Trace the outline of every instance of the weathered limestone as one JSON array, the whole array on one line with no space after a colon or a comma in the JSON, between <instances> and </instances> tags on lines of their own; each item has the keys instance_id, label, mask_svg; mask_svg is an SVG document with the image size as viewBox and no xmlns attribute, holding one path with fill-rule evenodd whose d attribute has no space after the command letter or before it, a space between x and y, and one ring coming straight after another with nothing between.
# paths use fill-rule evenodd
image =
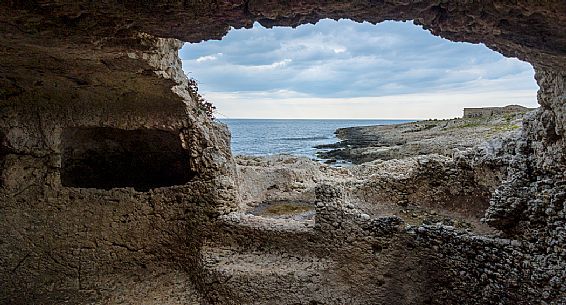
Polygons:
<instances>
[{"instance_id":1,"label":"weathered limestone","mask_svg":"<svg viewBox=\"0 0 566 305\"><path fill-rule=\"evenodd\" d=\"M557 0L480 1L400 0L366 1L316 1L285 2L269 0L229 1L96 1L42 0L0 2L0 244L0 304L111 304L116 303L145 304L229 304L230 297L241 304L377 304L566 304L566 209L564 193L566 108L566 2ZM440 224L408 225L393 217L374 217L349 207L341 189L319 187L316 223L285 224L285 230L273 230L271 220L254 221L248 216L229 222L240 204L236 174L229 148L229 132L206 117L191 96L176 53L182 42L221 38L232 27L250 27L256 20L267 26L296 26L324 18L348 18L358 21L413 20L435 34L456 41L481 42L506 56L516 56L535 65L541 108L529 118L521 134L498 147L485 148L486 155L477 157L481 164L508 165L502 184L495 191L485 215L486 223L503 232L497 236L482 236ZM102 128L164 131L178 135L192 176L188 183L138 192L130 187L107 190L64 186L61 182L62 134L66 128ZM265 258L274 274L266 276L240 263ZM207 257L221 257L233 264L223 269L207 264ZM294 284L292 260L298 268L312 266L315 270L298 274L299 284ZM231 282L225 282L221 270L242 272ZM272 266L279 256L285 258L281 267Z\"/></svg>"},{"instance_id":2,"label":"weathered limestone","mask_svg":"<svg viewBox=\"0 0 566 305\"><path fill-rule=\"evenodd\" d=\"M383 160L398 159L421 155L438 154L451 157L455 151L463 151L474 148L489 140L494 140L506 138L519 131L522 125L523 118L527 113L526 111L521 113L510 113L491 116L439 120L435 119L401 124L351 127L336 129L336 135L341 141L333 144L318 146L322 148L328 148L332 150L316 153L320 157L326 159L344 160L357 164L379 159Z\"/></svg>"},{"instance_id":3,"label":"weathered limestone","mask_svg":"<svg viewBox=\"0 0 566 305\"><path fill-rule=\"evenodd\" d=\"M469 108L464 108L463 113L463 118L486 117L490 117L498 115L502 115L505 114L510 115L518 113L525 113L534 110L534 108L529 108L519 105L509 105L502 107L491 107Z\"/></svg>"},{"instance_id":4,"label":"weathered limestone","mask_svg":"<svg viewBox=\"0 0 566 305\"><path fill-rule=\"evenodd\" d=\"M136 290L151 291L150 297L165 302L178 298L180 302L194 298L194 284L187 273L195 264L185 257L194 256L198 248L198 228L207 218L231 209L235 203L234 181L226 178L231 163L227 131L194 111L195 106L185 90L186 82L176 51L183 45L178 40L154 38L145 34L138 37L137 49L130 49L128 53L105 50L107 58L85 59L91 66L66 66L57 59L68 54L45 55L54 65L29 67L28 75L38 73L36 83L17 94L3 99L0 118L3 134L3 149L0 227L0 275L0 304L58 304L63 302L80 303L114 303L121 299L136 304ZM170 181L170 187L154 188L164 181L148 181L153 191L130 184L114 189L91 183L111 181L93 177L82 168L75 174L86 180L89 188L79 188L65 180L65 148L75 136L64 136L68 130L98 131L88 140L84 137L74 144L74 150L86 154L95 154L97 140L108 146L96 153L109 153L108 160L102 161L102 156L92 158L115 168L98 168L101 172L126 169L119 164L139 160L132 170L145 170L166 157L165 148L174 153L162 164L185 167L178 169L191 174L178 181ZM109 135L131 132L126 141L138 145L125 150L117 145L120 139ZM17 75L3 74L15 86L24 86ZM168 133L173 149L151 138L154 133L163 141ZM136 176L136 172L114 173L126 177ZM123 154L144 153L145 157L129 157ZM137 174L137 178L152 179L156 178ZM113 154L111 147L116 147L120 154ZM153 149L156 153L153 157L147 156ZM139 139L133 139L131 133L137 134Z\"/></svg>"}]
</instances>

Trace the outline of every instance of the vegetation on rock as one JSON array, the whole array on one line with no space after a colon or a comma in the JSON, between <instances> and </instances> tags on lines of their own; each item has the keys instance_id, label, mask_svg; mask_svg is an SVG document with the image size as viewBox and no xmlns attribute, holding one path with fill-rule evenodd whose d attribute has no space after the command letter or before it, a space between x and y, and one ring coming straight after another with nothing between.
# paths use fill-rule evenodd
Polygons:
<instances>
[{"instance_id":1,"label":"vegetation on rock","mask_svg":"<svg viewBox=\"0 0 566 305\"><path fill-rule=\"evenodd\" d=\"M214 119L214 114L216 107L210 102L205 99L198 91L198 85L197 81L193 78L189 78L188 85L188 91L191 97L197 104L196 110L199 114L203 114L207 115L210 119Z\"/></svg>"}]
</instances>

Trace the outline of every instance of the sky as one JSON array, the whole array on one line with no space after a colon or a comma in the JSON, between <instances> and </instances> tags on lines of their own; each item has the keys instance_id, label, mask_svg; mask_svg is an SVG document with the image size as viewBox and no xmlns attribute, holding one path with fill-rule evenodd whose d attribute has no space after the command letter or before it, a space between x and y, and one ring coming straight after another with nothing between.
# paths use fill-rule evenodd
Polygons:
<instances>
[{"instance_id":1,"label":"sky","mask_svg":"<svg viewBox=\"0 0 566 305\"><path fill-rule=\"evenodd\" d=\"M464 107L501 106L514 104L537 108L536 95L538 87L534 79L534 71L531 65L514 58L506 58L481 44L455 43L435 36L410 22L386 22L375 25L344 20L323 20L315 25L303 25L296 28L278 27L267 29L256 23L252 29L233 29L221 40L185 44L180 53L185 73L198 81L200 93L217 107L217 118L299 118L322 119L407 119L452 118L461 116Z\"/></svg>"}]
</instances>

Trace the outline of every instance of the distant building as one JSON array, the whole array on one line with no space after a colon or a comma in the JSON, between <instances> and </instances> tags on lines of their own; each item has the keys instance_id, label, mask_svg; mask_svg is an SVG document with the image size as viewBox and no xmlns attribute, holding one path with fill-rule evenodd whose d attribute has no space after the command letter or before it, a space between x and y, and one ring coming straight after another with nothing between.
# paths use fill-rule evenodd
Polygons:
<instances>
[{"instance_id":1,"label":"distant building","mask_svg":"<svg viewBox=\"0 0 566 305\"><path fill-rule=\"evenodd\" d=\"M471 108L464 108L464 113L463 117L465 118L488 117L506 114L527 112L536 109L534 108L529 108L518 105L510 105L503 107L493 107Z\"/></svg>"}]
</instances>

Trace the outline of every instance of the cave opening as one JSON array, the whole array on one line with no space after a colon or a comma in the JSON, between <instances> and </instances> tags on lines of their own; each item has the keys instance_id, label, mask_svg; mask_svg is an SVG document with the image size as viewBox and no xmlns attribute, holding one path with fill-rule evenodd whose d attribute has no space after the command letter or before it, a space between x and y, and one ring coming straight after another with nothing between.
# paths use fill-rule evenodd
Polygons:
<instances>
[{"instance_id":1,"label":"cave opening","mask_svg":"<svg viewBox=\"0 0 566 305\"><path fill-rule=\"evenodd\" d=\"M436 36L411 22L388 21L377 24L325 19L315 24L302 25L294 29L283 27L266 28L257 23L250 29L233 29L221 40L186 44L180 52L185 72L198 81L201 94L217 106L216 118L232 131L231 146L238 165L241 197L251 214L263 213L270 208L296 216L303 216L302 202L315 202L312 180L318 179L300 171L308 167L329 180L342 180L341 173L319 168L321 162L347 171L364 183L351 190L353 200L370 214L399 213L430 222L440 221L442 217L430 214L428 210L441 211L447 217L459 217L478 226L492 194L501 182L505 168L489 169L489 179L455 163L454 151L465 153L494 138L504 138L520 131L524 115L538 106L536 94L538 88L531 65L516 58L508 58L482 44L459 43ZM390 173L405 167L404 179L379 178L380 189L370 178L386 167Z\"/></svg>"},{"instance_id":2,"label":"cave opening","mask_svg":"<svg viewBox=\"0 0 566 305\"><path fill-rule=\"evenodd\" d=\"M305 24L296 28L280 27L266 28L256 22L251 29L233 29L222 39L185 44L179 54L188 77L198 80L200 93L217 107L216 118L229 126L232 132L232 150L235 154L250 155L271 155L285 153L315 158L320 149L314 147L336 143L334 133L338 128L371 125L386 125L431 119L442 120L461 118L466 109L520 105L530 108L538 107L536 93L538 89L532 65L515 58L508 58L482 44L455 42L434 35L411 22L386 21L378 24L360 23L345 19L338 20L324 19L315 24ZM500 129L517 129L516 124L501 124Z\"/></svg>"},{"instance_id":3,"label":"cave opening","mask_svg":"<svg viewBox=\"0 0 566 305\"><path fill-rule=\"evenodd\" d=\"M62 185L68 187L106 189L132 187L138 191L147 191L154 188L182 185L190 181L195 175L190 169L190 160L189 153L183 146L178 132L152 129L126 130L108 127L81 127L77 128L64 128L61 138L62 148L62 159L60 176Z\"/></svg>"}]
</instances>

